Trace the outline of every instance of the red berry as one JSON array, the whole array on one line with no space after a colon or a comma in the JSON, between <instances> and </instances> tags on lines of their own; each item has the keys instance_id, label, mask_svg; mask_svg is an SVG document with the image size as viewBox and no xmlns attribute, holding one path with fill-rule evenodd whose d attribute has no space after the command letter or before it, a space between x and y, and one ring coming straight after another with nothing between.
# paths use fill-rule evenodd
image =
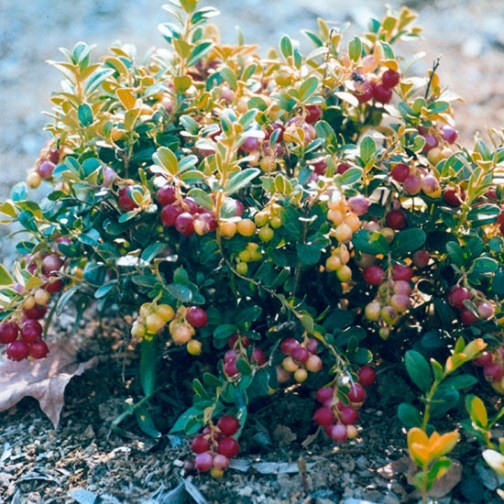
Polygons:
<instances>
[{"instance_id":1,"label":"red berry","mask_svg":"<svg viewBox=\"0 0 504 504\"><path fill-rule=\"evenodd\" d=\"M394 264L392 274L393 280L397 280L395 281L402 280L408 282L410 281L413 275L413 272L410 267L399 264Z\"/></svg>"},{"instance_id":2,"label":"red berry","mask_svg":"<svg viewBox=\"0 0 504 504\"><path fill-rule=\"evenodd\" d=\"M133 210L139 206L133 199L131 195L134 189L134 186L131 187L127 186L120 189L119 194L118 200L119 206L122 210L128 212Z\"/></svg>"},{"instance_id":3,"label":"red berry","mask_svg":"<svg viewBox=\"0 0 504 504\"><path fill-rule=\"evenodd\" d=\"M233 350L231 349L225 353L223 358L224 360L224 362L232 361L236 361L237 357L237 353Z\"/></svg>"},{"instance_id":4,"label":"red berry","mask_svg":"<svg viewBox=\"0 0 504 504\"><path fill-rule=\"evenodd\" d=\"M386 104L390 102L393 93L391 89L381 84L379 84L374 86L372 92L373 92L373 96L376 101L382 103L382 104Z\"/></svg>"},{"instance_id":5,"label":"red berry","mask_svg":"<svg viewBox=\"0 0 504 504\"><path fill-rule=\"evenodd\" d=\"M313 421L317 424L322 426L327 425L331 425L334 420L334 416L332 410L328 407L321 407L316 410L313 415Z\"/></svg>"},{"instance_id":6,"label":"red berry","mask_svg":"<svg viewBox=\"0 0 504 504\"><path fill-rule=\"evenodd\" d=\"M46 179L52 177L55 168L55 164L50 161L45 161L41 163L41 164L37 169L37 171L41 178Z\"/></svg>"},{"instance_id":7,"label":"red berry","mask_svg":"<svg viewBox=\"0 0 504 504\"><path fill-rule=\"evenodd\" d=\"M483 369L483 372L486 380L494 382L500 381L504 376L504 371L501 364L496 362L491 362L493 363L486 364Z\"/></svg>"},{"instance_id":8,"label":"red berry","mask_svg":"<svg viewBox=\"0 0 504 504\"><path fill-rule=\"evenodd\" d=\"M0 344L7 344L11 343L15 341L18 335L18 327L16 323L10 322L0 323Z\"/></svg>"},{"instance_id":9,"label":"red berry","mask_svg":"<svg viewBox=\"0 0 504 504\"><path fill-rule=\"evenodd\" d=\"M217 426L220 430L223 435L227 436L231 436L235 434L238 430L240 426L239 420L234 417L230 415L222 416L217 423Z\"/></svg>"},{"instance_id":10,"label":"red berry","mask_svg":"<svg viewBox=\"0 0 504 504\"><path fill-rule=\"evenodd\" d=\"M335 441L343 441L347 439L347 430L345 425L339 423L339 424L334 425L330 430L330 437Z\"/></svg>"},{"instance_id":11,"label":"red berry","mask_svg":"<svg viewBox=\"0 0 504 504\"><path fill-rule=\"evenodd\" d=\"M300 344L296 339L292 338L286 338L281 342L280 347L281 351L286 355L291 355L292 351L300 346Z\"/></svg>"},{"instance_id":12,"label":"red berry","mask_svg":"<svg viewBox=\"0 0 504 504\"><path fill-rule=\"evenodd\" d=\"M383 269L378 266L374 265L367 268L363 271L363 278L365 282L371 285L375 285L375 286L379 285L384 282L385 277L385 273Z\"/></svg>"},{"instance_id":13,"label":"red berry","mask_svg":"<svg viewBox=\"0 0 504 504\"><path fill-rule=\"evenodd\" d=\"M298 362L304 363L308 360L309 356L309 354L308 350L304 347L300 345L298 346L292 350L291 354L290 354L293 359Z\"/></svg>"},{"instance_id":14,"label":"red berry","mask_svg":"<svg viewBox=\"0 0 504 504\"><path fill-rule=\"evenodd\" d=\"M312 164L312 166L315 174L322 175L326 173L327 168L327 164L325 160L321 159Z\"/></svg>"},{"instance_id":15,"label":"red berry","mask_svg":"<svg viewBox=\"0 0 504 504\"><path fill-rule=\"evenodd\" d=\"M373 95L373 87L368 81L368 85L364 87L362 91L358 93L354 93L359 102L359 103L363 103L367 102L372 99Z\"/></svg>"},{"instance_id":16,"label":"red berry","mask_svg":"<svg viewBox=\"0 0 504 504\"><path fill-rule=\"evenodd\" d=\"M492 362L493 360L493 356L491 352L485 351L484 351L477 357L472 361L474 365L478 366L479 367L483 367Z\"/></svg>"},{"instance_id":17,"label":"red berry","mask_svg":"<svg viewBox=\"0 0 504 504\"><path fill-rule=\"evenodd\" d=\"M424 249L420 249L420 250L415 251L412 257L413 261L413 263L417 268L421 269L425 268L428 264L430 259L430 255L428 251Z\"/></svg>"},{"instance_id":18,"label":"red berry","mask_svg":"<svg viewBox=\"0 0 504 504\"><path fill-rule=\"evenodd\" d=\"M243 335L244 336L239 336L238 334L234 334L229 338L228 345L230 349L234 348L239 338L243 348L248 348L250 345L250 340L247 336Z\"/></svg>"},{"instance_id":19,"label":"red berry","mask_svg":"<svg viewBox=\"0 0 504 504\"><path fill-rule=\"evenodd\" d=\"M160 188L157 193L157 198L159 202L163 207L170 204L174 203L176 200L176 190L174 186L170 185L165 186Z\"/></svg>"},{"instance_id":20,"label":"red berry","mask_svg":"<svg viewBox=\"0 0 504 504\"><path fill-rule=\"evenodd\" d=\"M403 229L407 224L407 215L403 210L399 209L395 209L387 213L385 222L387 227L398 230Z\"/></svg>"},{"instance_id":21,"label":"red berry","mask_svg":"<svg viewBox=\"0 0 504 504\"><path fill-rule=\"evenodd\" d=\"M224 372L227 376L232 377L236 376L239 372L236 365L236 360L229 360L224 362L223 368Z\"/></svg>"},{"instance_id":22,"label":"red berry","mask_svg":"<svg viewBox=\"0 0 504 504\"><path fill-rule=\"evenodd\" d=\"M56 278L58 279L48 282L43 286L46 291L50 293L57 293L62 291L64 287L64 284L62 279L60 278ZM50 275L50 277L55 277L55 275Z\"/></svg>"},{"instance_id":23,"label":"red berry","mask_svg":"<svg viewBox=\"0 0 504 504\"><path fill-rule=\"evenodd\" d=\"M313 123L319 120L322 116L322 108L318 105L310 105L305 108L307 109L306 110L307 114L305 119L307 123Z\"/></svg>"},{"instance_id":24,"label":"red berry","mask_svg":"<svg viewBox=\"0 0 504 504\"><path fill-rule=\"evenodd\" d=\"M337 168L337 174L342 174L346 172L346 171L350 169L350 165L346 163L340 163Z\"/></svg>"},{"instance_id":25,"label":"red berry","mask_svg":"<svg viewBox=\"0 0 504 504\"><path fill-rule=\"evenodd\" d=\"M390 173L391 177L398 182L404 182L407 177L408 177L409 173L409 166L403 163L397 163L392 169Z\"/></svg>"},{"instance_id":26,"label":"red berry","mask_svg":"<svg viewBox=\"0 0 504 504\"><path fill-rule=\"evenodd\" d=\"M205 327L208 323L208 317L206 312L201 308L196 306L192 306L187 309L186 314L186 319L189 324L196 328Z\"/></svg>"},{"instance_id":27,"label":"red berry","mask_svg":"<svg viewBox=\"0 0 504 504\"><path fill-rule=\"evenodd\" d=\"M406 192L410 195L414 195L419 193L422 187L422 181L420 177L416 175L408 175L404 181L403 183L403 187Z\"/></svg>"},{"instance_id":28,"label":"red berry","mask_svg":"<svg viewBox=\"0 0 504 504\"><path fill-rule=\"evenodd\" d=\"M457 131L453 128L449 126L443 126L441 129L441 135L442 137L447 143L452 144L457 140L458 135Z\"/></svg>"},{"instance_id":29,"label":"red berry","mask_svg":"<svg viewBox=\"0 0 504 504\"><path fill-rule=\"evenodd\" d=\"M29 355L35 359L41 359L46 357L49 352L49 349L45 341L39 340L28 344L28 349Z\"/></svg>"},{"instance_id":30,"label":"red berry","mask_svg":"<svg viewBox=\"0 0 504 504\"><path fill-rule=\"evenodd\" d=\"M350 386L350 390L347 395L348 399L353 403L362 403L365 399L367 394L362 385L358 383L355 383Z\"/></svg>"},{"instance_id":31,"label":"red berry","mask_svg":"<svg viewBox=\"0 0 504 504\"><path fill-rule=\"evenodd\" d=\"M176 220L179 215L183 213L183 209L178 205L168 205L164 206L161 212L161 219L163 226L170 227L175 225Z\"/></svg>"},{"instance_id":32,"label":"red berry","mask_svg":"<svg viewBox=\"0 0 504 504\"><path fill-rule=\"evenodd\" d=\"M207 451L208 452L199 453L196 457L194 463L196 469L200 472L207 472L211 469L213 462L213 457L211 453Z\"/></svg>"},{"instance_id":33,"label":"red berry","mask_svg":"<svg viewBox=\"0 0 504 504\"><path fill-rule=\"evenodd\" d=\"M468 309L464 308L462 308L460 312L460 318L463 324L466 325L471 325L477 322L479 319L473 312Z\"/></svg>"},{"instance_id":34,"label":"red berry","mask_svg":"<svg viewBox=\"0 0 504 504\"><path fill-rule=\"evenodd\" d=\"M256 364L256 365L260 366L266 363L267 359L266 356L263 351L259 348L254 348L252 352L251 358L251 362Z\"/></svg>"},{"instance_id":35,"label":"red berry","mask_svg":"<svg viewBox=\"0 0 504 504\"><path fill-rule=\"evenodd\" d=\"M383 75L382 76L382 83L384 87L391 89L393 88L399 83L400 79L400 73L394 70L390 69L386 71L385 71Z\"/></svg>"},{"instance_id":36,"label":"red berry","mask_svg":"<svg viewBox=\"0 0 504 504\"><path fill-rule=\"evenodd\" d=\"M356 423L359 417L359 413L354 409L351 406L345 405L340 408L339 414L341 422L345 425L352 425Z\"/></svg>"},{"instance_id":37,"label":"red berry","mask_svg":"<svg viewBox=\"0 0 504 504\"><path fill-rule=\"evenodd\" d=\"M21 330L21 335L23 340L27 343L32 343L40 339L42 335L43 329L40 323L36 320L28 320L23 323Z\"/></svg>"},{"instance_id":38,"label":"red berry","mask_svg":"<svg viewBox=\"0 0 504 504\"><path fill-rule=\"evenodd\" d=\"M23 340L17 340L12 342L7 346L6 353L7 357L11 360L16 361L20 361L24 359L28 356L28 346Z\"/></svg>"},{"instance_id":39,"label":"red berry","mask_svg":"<svg viewBox=\"0 0 504 504\"><path fill-rule=\"evenodd\" d=\"M448 301L449 305L459 310L464 308L463 304L464 300L470 300L472 296L471 295L470 291L466 288L462 286L455 286L451 288L448 294Z\"/></svg>"},{"instance_id":40,"label":"red berry","mask_svg":"<svg viewBox=\"0 0 504 504\"><path fill-rule=\"evenodd\" d=\"M445 203L452 207L458 207L462 204L462 200L461 195L458 190L452 187L449 187L444 190L443 195L443 199Z\"/></svg>"},{"instance_id":41,"label":"red berry","mask_svg":"<svg viewBox=\"0 0 504 504\"><path fill-rule=\"evenodd\" d=\"M60 159L60 154L58 149L53 149L49 151L49 161L55 164L58 164Z\"/></svg>"},{"instance_id":42,"label":"red berry","mask_svg":"<svg viewBox=\"0 0 504 504\"><path fill-rule=\"evenodd\" d=\"M362 386L366 387L372 385L376 380L376 373L373 368L364 364L357 372L359 382Z\"/></svg>"},{"instance_id":43,"label":"red berry","mask_svg":"<svg viewBox=\"0 0 504 504\"><path fill-rule=\"evenodd\" d=\"M191 448L193 452L199 454L199 453L203 453L209 450L210 448L210 441L204 437L202 436L198 436L193 439L193 440L191 444Z\"/></svg>"},{"instance_id":44,"label":"red berry","mask_svg":"<svg viewBox=\"0 0 504 504\"><path fill-rule=\"evenodd\" d=\"M39 320L43 318L45 315L47 311L48 307L48 305L43 306L37 305L35 305L31 308L26 308L23 310L23 314L25 319Z\"/></svg>"},{"instance_id":45,"label":"red berry","mask_svg":"<svg viewBox=\"0 0 504 504\"><path fill-rule=\"evenodd\" d=\"M224 455L229 458L233 458L238 454L239 450L239 444L234 438L230 437L224 437L219 441L217 449L218 453Z\"/></svg>"},{"instance_id":46,"label":"red berry","mask_svg":"<svg viewBox=\"0 0 504 504\"><path fill-rule=\"evenodd\" d=\"M183 212L177 217L175 222L175 226L178 232L180 232L183 236L188 237L192 236L194 233L194 218L192 214L188 212Z\"/></svg>"},{"instance_id":47,"label":"red berry","mask_svg":"<svg viewBox=\"0 0 504 504\"><path fill-rule=\"evenodd\" d=\"M332 401L334 395L334 391L332 387L323 387L325 388L318 389L315 396L317 401L323 404L329 402L327 401Z\"/></svg>"},{"instance_id":48,"label":"red berry","mask_svg":"<svg viewBox=\"0 0 504 504\"><path fill-rule=\"evenodd\" d=\"M259 150L260 144L260 139L256 137L247 137L242 143L240 146L240 150L246 153L251 153Z\"/></svg>"},{"instance_id":49,"label":"red berry","mask_svg":"<svg viewBox=\"0 0 504 504\"><path fill-rule=\"evenodd\" d=\"M278 123L274 123L267 127L265 139L268 140L275 131L278 130L280 131L279 135L277 139L277 142L281 142L283 139L284 126L282 124Z\"/></svg>"},{"instance_id":50,"label":"red berry","mask_svg":"<svg viewBox=\"0 0 504 504\"><path fill-rule=\"evenodd\" d=\"M198 205L194 199L190 197L187 197L183 199L183 206L182 204L183 209L193 215L199 213L199 212L204 211L204 209Z\"/></svg>"}]
</instances>

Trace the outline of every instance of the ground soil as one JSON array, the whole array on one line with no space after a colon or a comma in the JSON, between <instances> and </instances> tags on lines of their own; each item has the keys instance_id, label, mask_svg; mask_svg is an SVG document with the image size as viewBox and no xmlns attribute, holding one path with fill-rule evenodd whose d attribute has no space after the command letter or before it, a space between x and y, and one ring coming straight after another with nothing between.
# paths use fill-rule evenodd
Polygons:
<instances>
[{"instance_id":1,"label":"ground soil","mask_svg":"<svg viewBox=\"0 0 504 504\"><path fill-rule=\"evenodd\" d=\"M80 502L184 502L181 492L169 493L188 477L210 503L355 503L365 501L393 504L408 500L411 491L400 463L389 466L404 455L404 434L397 419L388 414L400 399L411 393L407 385L382 372L377 395L382 402L371 401L362 414L362 432L357 440L337 447L320 437L304 447L303 443L312 433L302 420L311 410L313 401L297 393L292 398L258 404L257 419L248 436L240 456L247 462L289 463L294 473L278 474L279 465L262 466L271 474L260 474L258 465L245 472L231 469L223 482L189 474L183 466L189 451L184 441L166 436L156 442L139 432L133 422L125 422L120 433L111 430L112 423L124 409L126 400L135 396L135 354L122 344L120 324L115 323L100 332L94 317L88 317L76 336L84 351L82 358L101 353L100 366L73 380L67 389L66 404L59 429L55 431L34 400L25 399L16 407L0 415L0 503L76 502L69 493L80 488ZM154 26L167 19L160 7L166 0L81 0L75 2L0 0L0 199L6 198L13 184L23 179L45 140L41 110L49 109L48 96L58 85L59 76L44 61L58 58L58 46L70 47L80 39L97 44L100 54L117 38L137 45L141 56L150 46L163 44ZM442 55L440 75L450 88L466 98L468 103L457 106L461 138L468 143L474 133L488 127L501 128L504 117L504 88L501 77L504 69L504 10L499 0L442 0L409 3L421 13L420 22L425 28L425 40L417 47L427 55L414 69L423 74L437 56ZM217 21L226 40L234 41L234 26L240 23L248 41L258 41L263 48L275 44L285 31L297 37L301 27L314 28L317 15L339 23L348 21L363 27L370 16L381 16L385 8L381 1L303 0L214 0L214 4L224 13ZM479 450L474 444L465 450L454 454L465 466L463 483L441 502L493 502L497 483L479 462ZM13 259L13 248L4 228L0 233L0 258L7 263ZM70 321L65 319L54 329L54 338L68 338ZM165 424L176 412L161 408ZM114 345L115 351L109 353L107 345ZM305 464L306 472L295 470Z\"/></svg>"}]
</instances>

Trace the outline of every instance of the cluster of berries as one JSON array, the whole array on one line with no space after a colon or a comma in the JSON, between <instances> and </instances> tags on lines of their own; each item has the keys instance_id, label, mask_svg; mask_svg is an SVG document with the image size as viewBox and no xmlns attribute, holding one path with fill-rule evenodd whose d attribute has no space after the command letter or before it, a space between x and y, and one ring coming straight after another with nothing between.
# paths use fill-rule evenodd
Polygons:
<instances>
[{"instance_id":1,"label":"cluster of berries","mask_svg":"<svg viewBox=\"0 0 504 504\"><path fill-rule=\"evenodd\" d=\"M348 243L352 238L354 233L360 229L362 224L359 217L365 214L369 208L370 202L365 196L359 195L347 199L335 190L330 196L327 205L328 209L327 218L332 223L334 227L331 231L330 235L335 238L340 243Z\"/></svg>"},{"instance_id":2,"label":"cluster of berries","mask_svg":"<svg viewBox=\"0 0 504 504\"><path fill-rule=\"evenodd\" d=\"M504 346L500 346L493 352L485 351L472 361L474 365L483 368L483 373L486 380L490 382L495 391L501 394L504 394Z\"/></svg>"},{"instance_id":3,"label":"cluster of berries","mask_svg":"<svg viewBox=\"0 0 504 504\"><path fill-rule=\"evenodd\" d=\"M391 101L393 94L393 88L399 84L400 80L400 73L392 69L387 69L379 76L373 74L369 77L364 73L357 71L352 74L352 83L355 91L354 94L360 103L365 103L373 99L377 102L383 104L387 104ZM373 71L376 67L376 62L373 56L369 56L367 61L363 61L364 70Z\"/></svg>"},{"instance_id":4,"label":"cluster of berries","mask_svg":"<svg viewBox=\"0 0 504 504\"><path fill-rule=\"evenodd\" d=\"M196 455L194 462L194 467L200 472L209 472L214 478L221 478L226 470L229 466L231 458L236 457L239 451L239 444L232 436L236 434L240 428L240 424L237 418L231 415L227 415L220 418L215 425L212 424L204 428L200 434L194 438L191 444L191 449Z\"/></svg>"},{"instance_id":5,"label":"cluster of berries","mask_svg":"<svg viewBox=\"0 0 504 504\"><path fill-rule=\"evenodd\" d=\"M435 199L441 197L442 193L440 183L434 174L423 168L415 166L411 166L404 163L398 163L393 166L390 172L392 179L401 184L403 192L409 196L414 196L420 193L421 191L427 196Z\"/></svg>"},{"instance_id":6,"label":"cluster of berries","mask_svg":"<svg viewBox=\"0 0 504 504\"><path fill-rule=\"evenodd\" d=\"M43 179L45 180L50 179L53 175L54 170L60 159L60 153L58 149L51 149L50 147L46 147L42 152L36 166L27 176L26 180L28 187L34 189L40 186Z\"/></svg>"},{"instance_id":7,"label":"cluster of berries","mask_svg":"<svg viewBox=\"0 0 504 504\"><path fill-rule=\"evenodd\" d=\"M380 322L379 336L386 340L390 335L390 327L395 325L399 321L400 315L406 311L410 305L411 286L410 282L413 276L413 271L410 267L397 263L392 268L392 279L387 278L385 271L380 266L372 265L364 269L362 274L365 282L370 285L374 286L378 286L377 297L365 307L364 314L367 320L375 322Z\"/></svg>"},{"instance_id":8,"label":"cluster of berries","mask_svg":"<svg viewBox=\"0 0 504 504\"><path fill-rule=\"evenodd\" d=\"M234 378L240 375L240 372L237 366L238 359L242 359L251 364L258 366L264 365L267 361L267 357L261 349L257 347L250 348L251 342L249 338L245 335L241 335L235 334L229 338L228 342L229 350L224 354L223 361L223 369L225 374L230 378Z\"/></svg>"},{"instance_id":9,"label":"cluster of berries","mask_svg":"<svg viewBox=\"0 0 504 504\"><path fill-rule=\"evenodd\" d=\"M338 278L341 282L347 282L351 280L352 276L352 271L348 264L350 260L350 253L347 246L345 244L341 244L339 247L335 248L331 251L331 255L326 259L325 267L327 271L335 271Z\"/></svg>"},{"instance_id":10,"label":"cluster of berries","mask_svg":"<svg viewBox=\"0 0 504 504\"><path fill-rule=\"evenodd\" d=\"M352 439L356 437L358 433L357 427L355 425L359 418L358 410L361 407L367 396L366 392L364 388L374 383L376 379L376 375L373 369L368 366L362 366L357 373L358 377L358 382L345 387L337 385L327 386L316 391L316 400L323 405L314 411L313 418L314 422L323 428L327 435L335 441L343 442L347 439Z\"/></svg>"},{"instance_id":11,"label":"cluster of berries","mask_svg":"<svg viewBox=\"0 0 504 504\"><path fill-rule=\"evenodd\" d=\"M493 317L495 313L494 307L476 291L472 291L460 285L457 285L452 287L448 293L448 304L459 312L462 323L468 326L473 324L481 320L487 320Z\"/></svg>"},{"instance_id":12,"label":"cluster of berries","mask_svg":"<svg viewBox=\"0 0 504 504\"><path fill-rule=\"evenodd\" d=\"M318 373L324 365L321 359L317 354L318 346L318 341L312 338L306 340L302 343L293 338L286 338L280 343L280 348L285 357L282 362L281 368L284 372L280 371L277 374L281 383L288 381L293 373L294 380L299 383L304 382L308 377L308 372Z\"/></svg>"}]
</instances>

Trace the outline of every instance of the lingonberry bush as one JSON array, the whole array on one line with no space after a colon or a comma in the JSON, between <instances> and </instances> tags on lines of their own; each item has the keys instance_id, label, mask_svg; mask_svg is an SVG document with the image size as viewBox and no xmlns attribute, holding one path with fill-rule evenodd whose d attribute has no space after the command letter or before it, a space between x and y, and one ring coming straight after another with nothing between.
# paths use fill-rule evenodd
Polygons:
<instances>
[{"instance_id":1,"label":"lingonberry bush","mask_svg":"<svg viewBox=\"0 0 504 504\"><path fill-rule=\"evenodd\" d=\"M158 434L148 404L160 387L160 368L183 362L177 377L193 383L194 403L170 428L194 436L195 469L220 477L240 448L237 439L246 423L249 404L281 389L314 391L314 421L330 439L339 442L358 436L359 410L376 378L375 368L382 360L405 362L407 373L420 391L423 406L403 403L397 413L408 429L410 452L419 469L417 485L425 494L450 464L445 456L457 442L458 433L437 434L433 421L459 405L464 392L486 379L497 394L504 393L503 314L504 274L503 235L504 231L503 188L496 183L496 172L504 160L503 135L493 131L487 144L479 136L472 147L458 145L451 102L458 97L441 86L435 67L424 79L408 74L408 58L396 56L395 43L419 36L414 15L407 9L371 22L369 32L344 44L342 33L319 19L317 32L305 31L314 48L305 55L288 35L263 58L241 37L237 45L221 44L216 28L206 22L218 12L193 0L174 0L167 8L172 19L160 27L169 47L153 52L145 63L138 63L130 46L115 46L98 62L92 62L91 47L79 42L63 61L51 62L64 75L63 89L54 95L48 130L53 136L24 183L17 185L0 209L7 222L16 221L26 233L15 247L20 255L11 275L2 267L0 340L11 360L44 358L48 350L44 335L52 317L73 302L79 313L93 302L102 313L132 317L131 340L140 353L139 379L145 397L131 407L145 432ZM26 191L43 183L47 195L38 203ZM188 358L202 365L187 365Z\"/></svg>"}]
</instances>

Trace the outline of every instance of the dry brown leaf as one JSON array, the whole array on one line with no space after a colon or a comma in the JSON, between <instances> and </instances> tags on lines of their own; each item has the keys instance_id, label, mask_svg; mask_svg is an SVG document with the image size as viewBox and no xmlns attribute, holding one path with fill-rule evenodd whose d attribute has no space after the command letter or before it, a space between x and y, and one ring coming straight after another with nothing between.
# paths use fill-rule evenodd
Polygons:
<instances>
[{"instance_id":1,"label":"dry brown leaf","mask_svg":"<svg viewBox=\"0 0 504 504\"><path fill-rule=\"evenodd\" d=\"M64 392L67 385L72 378L80 375L90 368L96 365L98 361L97 357L81 363L76 361L76 349L70 344L66 342L59 342L49 345L50 352L45 359L33 361L12 362L8 361L0 363L0 411L4 411L12 407L25 397L29 396L34 398L38 401L41 408L53 424L56 429L59 423L61 412L64 405Z\"/></svg>"}]
</instances>

